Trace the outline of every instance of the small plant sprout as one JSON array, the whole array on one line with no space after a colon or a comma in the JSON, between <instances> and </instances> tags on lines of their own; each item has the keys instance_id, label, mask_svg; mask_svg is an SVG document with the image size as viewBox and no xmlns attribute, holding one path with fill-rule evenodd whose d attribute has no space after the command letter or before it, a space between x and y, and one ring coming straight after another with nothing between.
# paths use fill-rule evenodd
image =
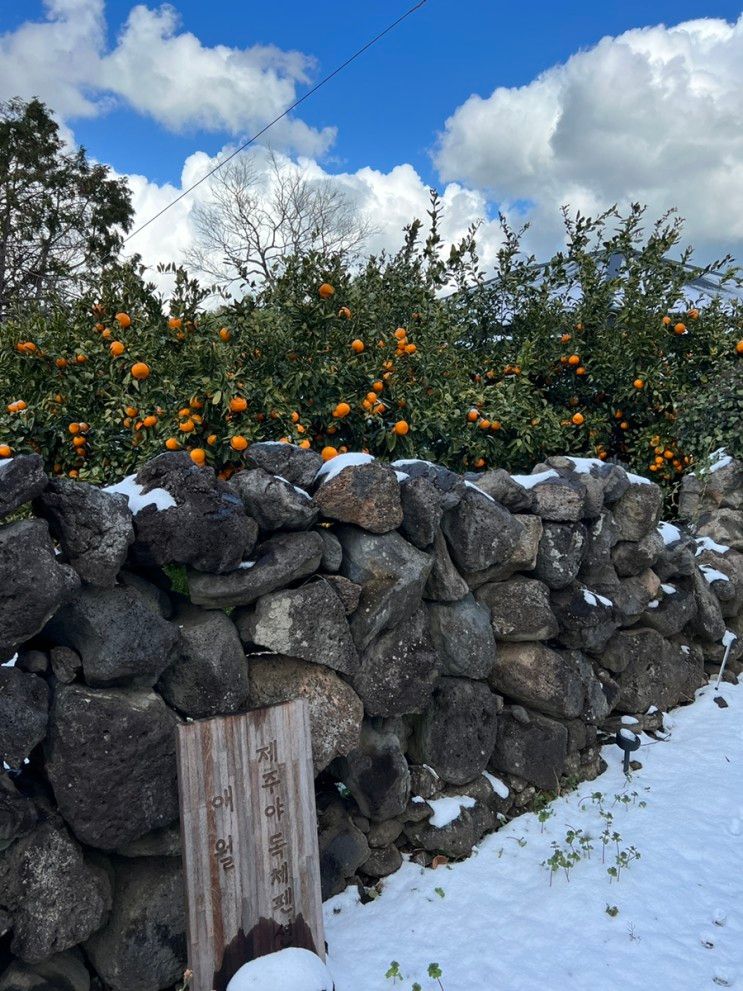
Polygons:
<instances>
[{"instance_id":1,"label":"small plant sprout","mask_svg":"<svg viewBox=\"0 0 743 991\"><path fill-rule=\"evenodd\" d=\"M540 824L540 833L544 833L544 829L545 825L548 821L555 813L553 808L547 806L539 810L537 817Z\"/></svg>"},{"instance_id":2,"label":"small plant sprout","mask_svg":"<svg viewBox=\"0 0 743 991\"><path fill-rule=\"evenodd\" d=\"M607 903L605 909L606 914L613 918L619 914L619 908L615 905L611 905Z\"/></svg>"},{"instance_id":3,"label":"small plant sprout","mask_svg":"<svg viewBox=\"0 0 743 991\"><path fill-rule=\"evenodd\" d=\"M403 977L400 971L400 967L398 962L393 960L390 965L385 975L386 978L391 980L394 986L398 980L402 983Z\"/></svg>"},{"instance_id":4,"label":"small plant sprout","mask_svg":"<svg viewBox=\"0 0 743 991\"><path fill-rule=\"evenodd\" d=\"M440 989L444 991L441 979L443 975L439 964L434 962L429 964L427 973L430 978L437 981Z\"/></svg>"},{"instance_id":5,"label":"small plant sprout","mask_svg":"<svg viewBox=\"0 0 743 991\"><path fill-rule=\"evenodd\" d=\"M435 887L434 891L439 897L443 899L445 897L445 893L444 889L440 887Z\"/></svg>"}]
</instances>

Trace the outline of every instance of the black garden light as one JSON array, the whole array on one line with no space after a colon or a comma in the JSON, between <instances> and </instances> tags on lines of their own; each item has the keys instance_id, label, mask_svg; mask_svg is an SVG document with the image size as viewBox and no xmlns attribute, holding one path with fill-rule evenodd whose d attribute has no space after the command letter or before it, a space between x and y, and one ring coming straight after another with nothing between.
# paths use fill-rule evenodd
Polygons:
<instances>
[{"instance_id":1,"label":"black garden light","mask_svg":"<svg viewBox=\"0 0 743 991\"><path fill-rule=\"evenodd\" d=\"M624 728L620 728L616 735L616 743L624 753L623 764L623 770L626 776L629 772L630 754L638 749L641 744L640 737L631 730Z\"/></svg>"}]
</instances>

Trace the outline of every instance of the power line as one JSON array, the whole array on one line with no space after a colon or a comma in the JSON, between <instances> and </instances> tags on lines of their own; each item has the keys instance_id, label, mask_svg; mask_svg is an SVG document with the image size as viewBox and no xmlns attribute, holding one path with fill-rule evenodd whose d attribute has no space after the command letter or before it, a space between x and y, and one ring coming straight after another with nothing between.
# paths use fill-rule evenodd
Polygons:
<instances>
[{"instance_id":1,"label":"power line","mask_svg":"<svg viewBox=\"0 0 743 991\"><path fill-rule=\"evenodd\" d=\"M419 1L322 79L281 113L188 188L182 192L154 215L123 239L123 243L126 243L160 217L172 207L183 199L230 161L258 139L277 123L288 115L323 86L346 68L369 49L425 4L428 0Z\"/></svg>"}]
</instances>

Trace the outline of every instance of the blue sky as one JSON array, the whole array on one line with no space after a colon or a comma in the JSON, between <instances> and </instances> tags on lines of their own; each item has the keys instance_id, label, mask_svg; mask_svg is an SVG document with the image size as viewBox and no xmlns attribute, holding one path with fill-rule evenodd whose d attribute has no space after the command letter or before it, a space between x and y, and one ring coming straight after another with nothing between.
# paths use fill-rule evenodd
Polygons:
<instances>
[{"instance_id":1,"label":"blue sky","mask_svg":"<svg viewBox=\"0 0 743 991\"><path fill-rule=\"evenodd\" d=\"M676 205L689 219L690 234L706 256L721 249L743 254L743 23L740 0L599 3L496 3L483 0L428 0L426 5L300 108L292 130L274 131L274 145L291 158L302 154L314 176L337 181L360 208L371 211L384 230L377 247L392 245L403 223L424 211L428 185L437 185L446 196L449 236L456 237L479 215L491 219L499 208L515 221L533 220L535 249L543 253L560 242L559 207L564 202L591 213L615 202L646 201L654 214ZM398 0L252 3L229 0L175 0L169 5L128 0L0 0L0 97L39 95L55 109L69 137L131 179L140 220L213 165L216 156L263 124L407 8ZM146 237L143 253L168 258L192 237L191 198ZM494 223L483 227L482 238L492 257L500 236Z\"/></svg>"},{"instance_id":2,"label":"blue sky","mask_svg":"<svg viewBox=\"0 0 743 991\"><path fill-rule=\"evenodd\" d=\"M337 126L339 138L330 153L330 164L351 172L368 164L386 170L403 161L411 162L429 184L438 180L429 153L446 118L473 93L488 94L497 86L523 86L544 70L608 35L617 35L630 28L711 16L735 20L741 11L740 3L681 0L650 3L630 0L620 3L496 3L489 0L429 0L425 6L302 107L301 117L315 126ZM337 0L308 4L303 0L283 0L279 3L246 3L241 0L176 0L183 30L195 33L206 46L223 44L243 48L262 43L305 52L317 60L316 78L322 76L409 6L394 0L363 4ZM76 136L93 154L124 172L141 172L158 182L177 181L185 157L196 148L216 153L231 136L225 131L210 133L191 128L177 134L124 107L94 120L71 120ZM7 31L28 20L44 18L41 0L0 0L0 30ZM107 0L108 39L112 44L134 4L129 0Z\"/></svg>"}]
</instances>

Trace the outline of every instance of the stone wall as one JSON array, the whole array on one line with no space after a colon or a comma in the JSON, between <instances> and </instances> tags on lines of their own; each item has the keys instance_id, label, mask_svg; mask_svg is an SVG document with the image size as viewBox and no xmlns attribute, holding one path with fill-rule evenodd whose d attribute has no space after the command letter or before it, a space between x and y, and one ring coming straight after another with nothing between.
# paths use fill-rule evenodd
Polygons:
<instances>
[{"instance_id":1,"label":"stone wall","mask_svg":"<svg viewBox=\"0 0 743 991\"><path fill-rule=\"evenodd\" d=\"M657 731L665 709L687 701L721 661L726 633L743 634L743 464L723 461L704 480L686 479L680 506L689 526L662 524L659 487L603 462L554 457L519 479L499 469L466 478L420 460L384 465L362 455L342 456L322 466L319 455L285 444L258 444L249 449L248 468L225 483L181 453L164 454L111 490L45 475L37 456L19 456L0 465L0 662L18 656L0 671L0 990L46 988L154 991L174 985L186 965L174 741L177 720L227 714L303 695L311 711L324 897L355 881L366 889L398 868L405 853L424 865L467 855L482 835L530 806L538 790L554 791L601 772L600 742L622 724ZM742 671L740 638L731 647L729 678Z\"/></svg>"}]
</instances>

